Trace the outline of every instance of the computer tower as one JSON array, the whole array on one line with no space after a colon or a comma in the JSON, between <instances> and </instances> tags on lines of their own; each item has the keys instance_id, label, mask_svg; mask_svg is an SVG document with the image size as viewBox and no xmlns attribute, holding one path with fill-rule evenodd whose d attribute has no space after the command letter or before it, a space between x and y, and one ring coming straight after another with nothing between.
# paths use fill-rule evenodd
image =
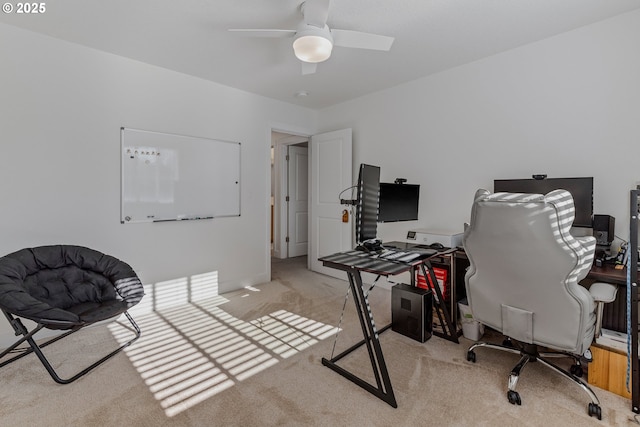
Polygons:
<instances>
[{"instance_id":1,"label":"computer tower","mask_svg":"<svg viewBox=\"0 0 640 427\"><path fill-rule=\"evenodd\" d=\"M614 238L615 228L615 218L609 215L593 215L593 236L596 237L596 243L599 245L610 245Z\"/></svg>"},{"instance_id":2,"label":"computer tower","mask_svg":"<svg viewBox=\"0 0 640 427\"><path fill-rule=\"evenodd\" d=\"M425 342L432 336L432 318L433 302L431 290L411 286L404 284L398 284L392 287L392 330L420 342Z\"/></svg>"}]
</instances>

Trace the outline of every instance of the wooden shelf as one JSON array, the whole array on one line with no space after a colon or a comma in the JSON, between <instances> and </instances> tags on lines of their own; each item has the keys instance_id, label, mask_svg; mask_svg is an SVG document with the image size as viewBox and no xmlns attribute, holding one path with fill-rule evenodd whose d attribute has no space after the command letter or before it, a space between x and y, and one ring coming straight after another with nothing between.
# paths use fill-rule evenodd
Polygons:
<instances>
[{"instance_id":1,"label":"wooden shelf","mask_svg":"<svg viewBox=\"0 0 640 427\"><path fill-rule=\"evenodd\" d=\"M588 366L588 383L627 398L631 399L631 393L627 388L626 383L627 361L627 355L624 353L594 345L590 348L594 359Z\"/></svg>"}]
</instances>

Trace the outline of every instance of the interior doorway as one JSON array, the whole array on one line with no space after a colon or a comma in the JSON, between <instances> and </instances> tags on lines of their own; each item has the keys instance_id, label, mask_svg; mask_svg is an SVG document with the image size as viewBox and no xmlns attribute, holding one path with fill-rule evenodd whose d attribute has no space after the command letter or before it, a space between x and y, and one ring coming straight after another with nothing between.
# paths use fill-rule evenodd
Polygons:
<instances>
[{"instance_id":1,"label":"interior doorway","mask_svg":"<svg viewBox=\"0 0 640 427\"><path fill-rule=\"evenodd\" d=\"M353 249L353 219L340 203L339 196L344 190L353 187L352 162L352 130L348 128L311 135L292 134L287 130L275 130L271 128L271 177L272 237L270 258L288 259L291 255L292 234L288 234L292 226L297 226L300 232L296 238L300 248L306 247L308 251L306 258L308 268L313 271L344 279L342 272L324 266L319 258L324 255ZM296 211L291 215L286 199L288 195L290 202L292 197L290 180L295 174L298 178L297 185L298 190L307 190L307 212ZM307 147L307 173L299 171L290 175L287 158L291 146ZM302 219L296 223L290 220L294 216L298 216ZM302 243L303 237L306 233L306 242ZM303 165L305 161L300 161L298 165ZM307 183L302 183L305 177Z\"/></svg>"},{"instance_id":2,"label":"interior doorway","mask_svg":"<svg viewBox=\"0 0 640 427\"><path fill-rule=\"evenodd\" d=\"M308 249L308 211L309 207L308 188L308 137L272 131L271 146L271 256L282 259L307 255Z\"/></svg>"}]
</instances>

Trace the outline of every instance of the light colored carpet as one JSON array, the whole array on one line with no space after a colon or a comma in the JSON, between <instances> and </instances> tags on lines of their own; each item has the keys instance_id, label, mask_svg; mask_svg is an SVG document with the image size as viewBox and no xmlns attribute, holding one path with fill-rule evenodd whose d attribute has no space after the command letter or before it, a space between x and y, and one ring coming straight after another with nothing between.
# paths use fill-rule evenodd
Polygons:
<instances>
[{"instance_id":1,"label":"light colored carpet","mask_svg":"<svg viewBox=\"0 0 640 427\"><path fill-rule=\"evenodd\" d=\"M594 387L601 401L603 421L587 416L588 396L575 385L535 363L527 365L518 385L523 406L509 405L506 396L507 377L518 356L479 348L475 365L465 360L469 341L462 338L460 345L435 337L422 344L389 330L381 334L382 347L398 403L396 410L321 364L321 357L330 357L347 289L347 282L306 271L304 258L273 262L273 282L184 306L135 316L144 334L133 346L74 383L62 386L54 383L33 354L0 369L0 425L7 426L318 426L635 426L629 400ZM113 324L91 327L45 349L46 353L63 376L114 347L123 337L123 328ZM347 304L335 355L362 338L351 297ZM390 291L376 287L369 296L378 327L390 322ZM374 382L366 350L364 346L338 362L342 366Z\"/></svg>"}]
</instances>

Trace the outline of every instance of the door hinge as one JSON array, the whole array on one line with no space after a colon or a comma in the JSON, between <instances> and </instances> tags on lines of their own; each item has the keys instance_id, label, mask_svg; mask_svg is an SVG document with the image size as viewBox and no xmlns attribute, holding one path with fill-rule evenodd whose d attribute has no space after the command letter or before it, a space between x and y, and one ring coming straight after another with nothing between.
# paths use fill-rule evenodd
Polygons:
<instances>
[{"instance_id":1,"label":"door hinge","mask_svg":"<svg viewBox=\"0 0 640 427\"><path fill-rule=\"evenodd\" d=\"M285 239L286 243L290 242L289 241L289 239L288 235Z\"/></svg>"},{"instance_id":2,"label":"door hinge","mask_svg":"<svg viewBox=\"0 0 640 427\"><path fill-rule=\"evenodd\" d=\"M289 196L286 196L285 199L286 202L289 202L290 200Z\"/></svg>"},{"instance_id":3,"label":"door hinge","mask_svg":"<svg viewBox=\"0 0 640 427\"><path fill-rule=\"evenodd\" d=\"M290 158L288 154L287 154L285 158L286 161L289 161Z\"/></svg>"}]
</instances>

